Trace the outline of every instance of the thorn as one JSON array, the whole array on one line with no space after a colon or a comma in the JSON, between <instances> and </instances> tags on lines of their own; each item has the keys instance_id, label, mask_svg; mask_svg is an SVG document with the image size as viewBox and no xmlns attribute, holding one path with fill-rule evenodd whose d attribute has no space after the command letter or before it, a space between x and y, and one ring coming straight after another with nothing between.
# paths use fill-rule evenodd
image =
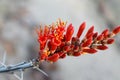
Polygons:
<instances>
[{"instance_id":1,"label":"thorn","mask_svg":"<svg viewBox=\"0 0 120 80\"><path fill-rule=\"evenodd\" d=\"M41 72L46 76L49 77L48 74L39 68L38 67L34 67L34 69L36 69Z\"/></svg>"},{"instance_id":2,"label":"thorn","mask_svg":"<svg viewBox=\"0 0 120 80\"><path fill-rule=\"evenodd\" d=\"M23 73L24 73L22 69L20 71L20 76L19 76L13 72L13 74L17 79L22 80L23 80L23 75L24 77Z\"/></svg>"},{"instance_id":3,"label":"thorn","mask_svg":"<svg viewBox=\"0 0 120 80\"><path fill-rule=\"evenodd\" d=\"M1 61L0 62L1 65L6 68L5 61L6 63L6 51L5 51L3 56L3 60Z\"/></svg>"},{"instance_id":4,"label":"thorn","mask_svg":"<svg viewBox=\"0 0 120 80\"><path fill-rule=\"evenodd\" d=\"M23 80L23 72L24 74L23 70L19 70L21 71L21 80Z\"/></svg>"},{"instance_id":5,"label":"thorn","mask_svg":"<svg viewBox=\"0 0 120 80\"><path fill-rule=\"evenodd\" d=\"M13 74L17 79L21 80L21 79L17 74L13 73Z\"/></svg>"}]
</instances>

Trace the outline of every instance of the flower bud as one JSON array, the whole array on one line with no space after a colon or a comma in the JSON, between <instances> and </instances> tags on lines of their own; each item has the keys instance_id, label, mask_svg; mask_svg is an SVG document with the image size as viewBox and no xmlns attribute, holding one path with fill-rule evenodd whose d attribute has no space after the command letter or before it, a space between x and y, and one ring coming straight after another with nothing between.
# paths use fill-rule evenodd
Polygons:
<instances>
[{"instance_id":1,"label":"flower bud","mask_svg":"<svg viewBox=\"0 0 120 80\"><path fill-rule=\"evenodd\" d=\"M82 47L86 47L90 45L92 42L92 38L90 38L82 44Z\"/></svg>"},{"instance_id":2,"label":"flower bud","mask_svg":"<svg viewBox=\"0 0 120 80\"><path fill-rule=\"evenodd\" d=\"M82 34L85 28L86 24L84 21L80 26L78 32L77 31L77 36L79 39Z\"/></svg>"},{"instance_id":3,"label":"flower bud","mask_svg":"<svg viewBox=\"0 0 120 80\"><path fill-rule=\"evenodd\" d=\"M101 50L105 50L109 48L108 47L104 45L101 45L97 46L97 49Z\"/></svg>"},{"instance_id":4,"label":"flower bud","mask_svg":"<svg viewBox=\"0 0 120 80\"><path fill-rule=\"evenodd\" d=\"M77 52L75 52L74 51L73 56L76 56L77 57L81 55L81 51Z\"/></svg>"},{"instance_id":5,"label":"flower bud","mask_svg":"<svg viewBox=\"0 0 120 80\"><path fill-rule=\"evenodd\" d=\"M70 24L67 29L66 36L65 34L65 39L66 41L70 41L71 38L74 32L74 28L73 28L72 24Z\"/></svg>"},{"instance_id":6,"label":"flower bud","mask_svg":"<svg viewBox=\"0 0 120 80\"><path fill-rule=\"evenodd\" d=\"M99 41L103 40L103 34L101 34L97 37L97 41Z\"/></svg>"},{"instance_id":7,"label":"flower bud","mask_svg":"<svg viewBox=\"0 0 120 80\"><path fill-rule=\"evenodd\" d=\"M88 30L85 37L87 37L91 32L92 34L94 30L94 26L91 26Z\"/></svg>"},{"instance_id":8,"label":"flower bud","mask_svg":"<svg viewBox=\"0 0 120 80\"><path fill-rule=\"evenodd\" d=\"M94 32L96 33L93 33L93 39L94 39L98 36L98 32Z\"/></svg>"},{"instance_id":9,"label":"flower bud","mask_svg":"<svg viewBox=\"0 0 120 80\"><path fill-rule=\"evenodd\" d=\"M107 42L107 44L111 44L116 40L112 39L108 39Z\"/></svg>"},{"instance_id":10,"label":"flower bud","mask_svg":"<svg viewBox=\"0 0 120 80\"><path fill-rule=\"evenodd\" d=\"M120 31L120 26L119 26L115 28L112 32L115 34L119 33Z\"/></svg>"},{"instance_id":11,"label":"flower bud","mask_svg":"<svg viewBox=\"0 0 120 80\"><path fill-rule=\"evenodd\" d=\"M97 50L90 48L92 49L83 49L83 52L90 53L88 54L93 54L97 52Z\"/></svg>"},{"instance_id":12,"label":"flower bud","mask_svg":"<svg viewBox=\"0 0 120 80\"><path fill-rule=\"evenodd\" d=\"M108 37L109 31L108 29L105 29L102 33L104 37L104 38Z\"/></svg>"}]
</instances>

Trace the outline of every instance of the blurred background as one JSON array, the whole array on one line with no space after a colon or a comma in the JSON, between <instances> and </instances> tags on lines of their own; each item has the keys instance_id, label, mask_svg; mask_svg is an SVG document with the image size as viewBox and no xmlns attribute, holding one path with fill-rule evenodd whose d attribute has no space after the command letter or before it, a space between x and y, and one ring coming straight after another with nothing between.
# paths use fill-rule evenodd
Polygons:
<instances>
[{"instance_id":1,"label":"blurred background","mask_svg":"<svg viewBox=\"0 0 120 80\"><path fill-rule=\"evenodd\" d=\"M63 20L73 24L75 27L75 32L77 31L80 24L84 21L86 21L87 25L86 31L91 25L95 25L95 31L98 31L99 33L103 30L107 28L111 30L118 25L120 25L120 0L0 0L0 59L1 61L4 51L8 52L7 53L7 59L6 63L7 65L11 64L15 64L23 61L27 61L31 59L38 57L39 45L37 42L37 35L35 32L35 28L39 26L41 24L48 24L48 25L60 18ZM24 80L120 80L120 35L119 35L115 37L116 41L113 45L110 45L108 50L104 51L100 51L96 54L92 55L86 54L88 55L83 55L80 57L67 57L66 59L60 60L56 63L54 64L44 63L39 67L43 70L50 76L48 77L44 76L44 75L36 70L29 69L25 71L24 76ZM17 80L15 77L9 74L0 74L0 80Z\"/></svg>"}]
</instances>

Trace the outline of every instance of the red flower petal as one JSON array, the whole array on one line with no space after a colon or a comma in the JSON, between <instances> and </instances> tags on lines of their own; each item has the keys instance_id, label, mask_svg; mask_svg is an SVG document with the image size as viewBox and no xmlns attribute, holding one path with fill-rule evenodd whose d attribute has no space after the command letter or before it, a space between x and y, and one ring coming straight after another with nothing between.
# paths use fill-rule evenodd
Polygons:
<instances>
[{"instance_id":1,"label":"red flower petal","mask_svg":"<svg viewBox=\"0 0 120 80\"><path fill-rule=\"evenodd\" d=\"M85 28L86 24L84 21L80 26L78 32L77 31L77 36L79 39L82 34Z\"/></svg>"},{"instance_id":2,"label":"red flower petal","mask_svg":"<svg viewBox=\"0 0 120 80\"><path fill-rule=\"evenodd\" d=\"M70 41L71 38L74 32L74 28L73 28L72 24L70 24L67 29L66 36L65 34L65 39L66 41Z\"/></svg>"},{"instance_id":3,"label":"red flower petal","mask_svg":"<svg viewBox=\"0 0 120 80\"><path fill-rule=\"evenodd\" d=\"M83 49L83 52L87 52L88 53L93 54L97 52L97 50L93 49Z\"/></svg>"},{"instance_id":4,"label":"red flower petal","mask_svg":"<svg viewBox=\"0 0 120 80\"><path fill-rule=\"evenodd\" d=\"M51 62L56 62L59 58L59 54L53 54L53 55L48 57L47 60Z\"/></svg>"},{"instance_id":5,"label":"red flower petal","mask_svg":"<svg viewBox=\"0 0 120 80\"><path fill-rule=\"evenodd\" d=\"M112 39L108 39L107 42L107 44L111 44L116 40Z\"/></svg>"},{"instance_id":6,"label":"red flower petal","mask_svg":"<svg viewBox=\"0 0 120 80\"><path fill-rule=\"evenodd\" d=\"M108 47L104 45L101 45L97 46L97 49L101 50L105 50L109 48Z\"/></svg>"},{"instance_id":7,"label":"red flower petal","mask_svg":"<svg viewBox=\"0 0 120 80\"><path fill-rule=\"evenodd\" d=\"M119 33L120 31L120 26L119 26L115 28L112 32L115 34Z\"/></svg>"}]
</instances>

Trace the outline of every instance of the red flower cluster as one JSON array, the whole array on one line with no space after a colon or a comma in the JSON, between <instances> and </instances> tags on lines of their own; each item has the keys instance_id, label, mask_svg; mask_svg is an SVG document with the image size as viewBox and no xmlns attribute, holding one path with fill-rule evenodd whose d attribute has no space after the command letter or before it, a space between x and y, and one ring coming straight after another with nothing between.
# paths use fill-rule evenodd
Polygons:
<instances>
[{"instance_id":1,"label":"red flower cluster","mask_svg":"<svg viewBox=\"0 0 120 80\"><path fill-rule=\"evenodd\" d=\"M111 44L115 41L114 40L112 37L116 35L116 34L120 32L120 26L117 27L112 31L110 33L108 29L106 29L100 34L97 33L99 32L94 32L94 26L92 26L90 27L85 35L85 36L81 41L80 38L86 26L86 24L84 21L80 26L76 36L74 37L72 37L72 36L74 32L74 28L72 24L69 24L66 28L66 23L60 20L55 24L49 25L50 26L45 26L43 30L40 26L40 29L37 29L38 37L38 41L40 45L39 58L40 61L46 61L55 62L59 59L64 58L67 56L65 55L72 56L80 56L82 54L86 53L93 54L97 52L99 50L104 50L108 49L107 45L110 44Z\"/></svg>"}]
</instances>

